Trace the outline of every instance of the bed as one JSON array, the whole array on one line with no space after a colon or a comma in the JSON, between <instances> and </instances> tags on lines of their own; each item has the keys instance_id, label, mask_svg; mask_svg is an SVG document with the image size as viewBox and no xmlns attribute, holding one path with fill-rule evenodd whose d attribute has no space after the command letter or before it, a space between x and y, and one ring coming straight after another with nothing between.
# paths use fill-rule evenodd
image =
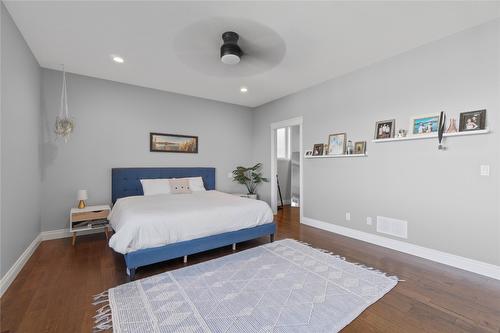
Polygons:
<instances>
[{"instance_id":1,"label":"bed","mask_svg":"<svg viewBox=\"0 0 500 333\"><path fill-rule=\"evenodd\" d=\"M215 191L215 168L189 168L174 167L170 168L112 168L112 201L114 206L110 216L110 223L115 232L108 243L115 251L124 255L128 275L134 280L135 270L139 267L180 257L184 257L196 253L268 235L273 242L276 228L271 213L269 216L267 203L256 201ZM140 179L181 178L201 176L206 191L192 194L143 196Z\"/></svg>"}]
</instances>

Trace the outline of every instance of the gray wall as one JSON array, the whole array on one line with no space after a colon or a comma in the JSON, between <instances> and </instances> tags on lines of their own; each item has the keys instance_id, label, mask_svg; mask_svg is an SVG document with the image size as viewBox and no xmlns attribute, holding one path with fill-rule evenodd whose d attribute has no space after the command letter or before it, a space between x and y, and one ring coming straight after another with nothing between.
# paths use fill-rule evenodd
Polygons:
<instances>
[{"instance_id":1,"label":"gray wall","mask_svg":"<svg viewBox=\"0 0 500 333\"><path fill-rule=\"evenodd\" d=\"M467 30L349 74L257 108L254 120L254 159L264 163L266 175L270 173L270 123L303 115L303 149L311 149L314 143L326 143L328 134L345 131L352 141L367 140L368 158L338 159L309 159L304 162L303 216L375 234L375 226L366 225L366 217L384 216L408 220L408 242L494 264L500 265L499 186L499 167L500 59L500 19L488 24ZM463 111L487 108L488 121L492 134L451 138L446 141L448 151L437 151L437 140L422 140L377 144L371 142L376 120L396 118L398 128L409 128L409 117L443 110L454 117ZM480 177L479 172L480 164L490 164L491 177ZM270 195L269 183L260 188L260 196L269 201ZM345 221L345 212L351 212L351 221Z\"/></svg>"},{"instance_id":2,"label":"gray wall","mask_svg":"<svg viewBox=\"0 0 500 333\"><path fill-rule=\"evenodd\" d=\"M111 199L111 167L163 166L203 166L216 167L216 179L217 189L230 192L241 192L245 189L227 177L236 165L245 165L251 163L252 110L248 108L108 81L76 75L67 75L69 111L76 124L75 131L68 143L54 140L53 123L58 110L61 82L61 72L42 69L43 144L43 173L42 230L54 230L68 227L69 209L76 204L76 193L78 189L87 189L89 194L89 204L109 203ZM199 135L199 154L157 153L149 152L149 132Z\"/></svg>"},{"instance_id":3,"label":"gray wall","mask_svg":"<svg viewBox=\"0 0 500 333\"><path fill-rule=\"evenodd\" d=\"M41 130L40 115L40 68L23 38L2 3L1 8L1 138L1 256L0 273L2 277L36 237L40 231L40 191L41 187L39 143Z\"/></svg>"}]
</instances>

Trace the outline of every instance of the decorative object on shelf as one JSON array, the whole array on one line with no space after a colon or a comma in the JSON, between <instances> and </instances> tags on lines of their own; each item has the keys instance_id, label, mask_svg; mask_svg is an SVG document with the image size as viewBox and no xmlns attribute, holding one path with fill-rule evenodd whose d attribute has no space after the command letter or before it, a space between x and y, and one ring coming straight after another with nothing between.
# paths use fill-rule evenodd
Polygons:
<instances>
[{"instance_id":1,"label":"decorative object on shelf","mask_svg":"<svg viewBox=\"0 0 500 333\"><path fill-rule=\"evenodd\" d=\"M313 155L313 151L311 150L309 150L305 152L305 157L312 156Z\"/></svg>"},{"instance_id":2,"label":"decorative object on shelf","mask_svg":"<svg viewBox=\"0 0 500 333\"><path fill-rule=\"evenodd\" d=\"M323 155L328 155L329 145L330 144L324 144L323 153Z\"/></svg>"},{"instance_id":3,"label":"decorative object on shelf","mask_svg":"<svg viewBox=\"0 0 500 333\"><path fill-rule=\"evenodd\" d=\"M395 119L391 119L393 120L376 121L375 135L375 139L381 139L392 138L394 137L395 127Z\"/></svg>"},{"instance_id":4,"label":"decorative object on shelf","mask_svg":"<svg viewBox=\"0 0 500 333\"><path fill-rule=\"evenodd\" d=\"M313 149L313 156L316 156L323 155L324 148L324 144L314 144Z\"/></svg>"},{"instance_id":5,"label":"decorative object on shelf","mask_svg":"<svg viewBox=\"0 0 500 333\"><path fill-rule=\"evenodd\" d=\"M396 135L397 139L398 138L406 137L407 135L407 130L405 129L399 129Z\"/></svg>"},{"instance_id":6,"label":"decorative object on shelf","mask_svg":"<svg viewBox=\"0 0 500 333\"><path fill-rule=\"evenodd\" d=\"M155 133L150 133L150 152L162 152L185 153L198 153L198 136L182 135L173 134Z\"/></svg>"},{"instance_id":7,"label":"decorative object on shelf","mask_svg":"<svg viewBox=\"0 0 500 333\"><path fill-rule=\"evenodd\" d=\"M439 115L435 114L428 115L423 115L411 118L410 127L413 135L425 135L439 132L438 131L439 121Z\"/></svg>"},{"instance_id":8,"label":"decorative object on shelf","mask_svg":"<svg viewBox=\"0 0 500 333\"><path fill-rule=\"evenodd\" d=\"M69 115L67 96L67 88L65 70L63 64L63 71L62 86L60 104L60 109L57 117L55 123L55 129L54 131L57 137L62 137L66 143L74 129L74 122Z\"/></svg>"},{"instance_id":9,"label":"decorative object on shelf","mask_svg":"<svg viewBox=\"0 0 500 333\"><path fill-rule=\"evenodd\" d=\"M359 142L355 142L354 147L354 154L365 154L366 152L366 141L361 141Z\"/></svg>"},{"instance_id":10,"label":"decorative object on shelf","mask_svg":"<svg viewBox=\"0 0 500 333\"><path fill-rule=\"evenodd\" d=\"M248 193L246 194L252 195L256 194L256 189L258 185L264 182L268 182L267 178L262 177L262 173L261 171L262 167L262 163L258 163L251 167L245 167L239 166L234 170L232 171L233 177L233 181L243 185L247 188Z\"/></svg>"},{"instance_id":11,"label":"decorative object on shelf","mask_svg":"<svg viewBox=\"0 0 500 333\"><path fill-rule=\"evenodd\" d=\"M485 129L486 119L486 109L482 109L484 110L480 110L460 113L460 121L459 126L460 132L466 131L470 131L481 130Z\"/></svg>"},{"instance_id":12,"label":"decorative object on shelf","mask_svg":"<svg viewBox=\"0 0 500 333\"><path fill-rule=\"evenodd\" d=\"M347 148L346 153L349 155L353 154L354 148L353 144L351 140L348 140L347 143L346 150Z\"/></svg>"},{"instance_id":13,"label":"decorative object on shelf","mask_svg":"<svg viewBox=\"0 0 500 333\"><path fill-rule=\"evenodd\" d=\"M328 144L329 148L328 153L330 155L340 155L345 154L346 148L346 133L338 133L336 134L330 134L328 140Z\"/></svg>"},{"instance_id":14,"label":"decorative object on shelf","mask_svg":"<svg viewBox=\"0 0 500 333\"><path fill-rule=\"evenodd\" d=\"M444 111L441 111L439 118L438 131L438 149L441 150L445 150L445 148L442 144L443 137L445 126L446 117Z\"/></svg>"},{"instance_id":15,"label":"decorative object on shelf","mask_svg":"<svg viewBox=\"0 0 500 333\"><path fill-rule=\"evenodd\" d=\"M79 200L78 208L81 209L85 208L86 206L86 200L88 200L88 195L87 190L78 190L77 195L77 200Z\"/></svg>"},{"instance_id":16,"label":"decorative object on shelf","mask_svg":"<svg viewBox=\"0 0 500 333\"><path fill-rule=\"evenodd\" d=\"M453 133L458 132L458 130L456 124L456 119L451 117L448 129L447 128L446 133Z\"/></svg>"}]
</instances>

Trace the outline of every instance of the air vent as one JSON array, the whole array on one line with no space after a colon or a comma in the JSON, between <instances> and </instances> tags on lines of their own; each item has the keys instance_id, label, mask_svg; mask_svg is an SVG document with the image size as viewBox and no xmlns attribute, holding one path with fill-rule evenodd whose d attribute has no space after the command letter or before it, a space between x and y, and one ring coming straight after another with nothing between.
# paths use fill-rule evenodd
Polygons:
<instances>
[{"instance_id":1,"label":"air vent","mask_svg":"<svg viewBox=\"0 0 500 333\"><path fill-rule=\"evenodd\" d=\"M402 238L407 238L407 221L390 218L381 216L377 216L377 232L386 234Z\"/></svg>"}]
</instances>

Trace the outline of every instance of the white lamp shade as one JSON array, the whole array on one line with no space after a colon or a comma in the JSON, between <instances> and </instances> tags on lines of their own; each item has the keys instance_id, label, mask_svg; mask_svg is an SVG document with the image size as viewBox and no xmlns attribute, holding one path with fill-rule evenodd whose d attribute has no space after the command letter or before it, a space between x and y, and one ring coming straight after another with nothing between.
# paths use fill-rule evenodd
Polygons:
<instances>
[{"instance_id":1,"label":"white lamp shade","mask_svg":"<svg viewBox=\"0 0 500 333\"><path fill-rule=\"evenodd\" d=\"M78 190L77 196L77 200L86 200L88 199L88 195L87 190Z\"/></svg>"}]
</instances>

